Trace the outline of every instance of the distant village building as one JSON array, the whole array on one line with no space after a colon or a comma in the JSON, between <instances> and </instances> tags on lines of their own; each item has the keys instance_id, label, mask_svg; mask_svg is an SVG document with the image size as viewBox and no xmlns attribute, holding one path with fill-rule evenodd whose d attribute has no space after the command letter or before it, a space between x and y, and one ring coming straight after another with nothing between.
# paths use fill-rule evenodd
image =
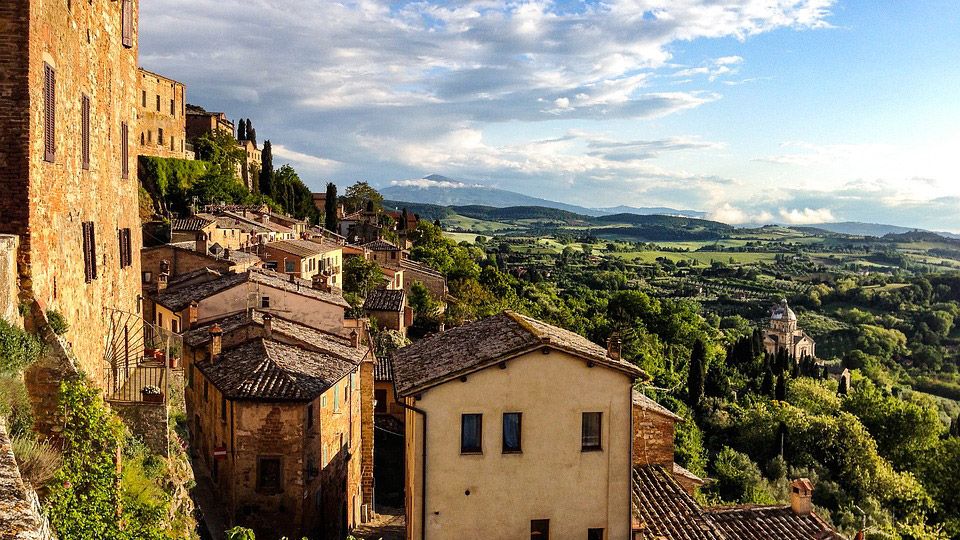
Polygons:
<instances>
[{"instance_id":1,"label":"distant village building","mask_svg":"<svg viewBox=\"0 0 960 540\"><path fill-rule=\"evenodd\" d=\"M224 112L208 112L201 107L187 103L186 108L186 133L188 139L193 139L201 137L205 135L223 131L233 136L235 135L235 127L232 121L229 120Z\"/></svg>"},{"instance_id":2,"label":"distant village building","mask_svg":"<svg viewBox=\"0 0 960 540\"><path fill-rule=\"evenodd\" d=\"M171 243L196 242L196 251L203 253L225 249L238 250L251 246L251 233L248 226L244 226L240 220L224 215L198 213L189 217L173 219L171 223Z\"/></svg>"},{"instance_id":3,"label":"distant village building","mask_svg":"<svg viewBox=\"0 0 960 540\"><path fill-rule=\"evenodd\" d=\"M342 269L342 247L330 241L298 239L292 239L268 243L257 247L266 268L272 269L286 274L295 275L304 279L319 281L327 286L341 288L343 284Z\"/></svg>"},{"instance_id":4,"label":"distant village building","mask_svg":"<svg viewBox=\"0 0 960 540\"><path fill-rule=\"evenodd\" d=\"M186 101L185 84L141 68L138 70L139 96L138 101L139 155L185 159L193 159L193 151L187 149L186 132Z\"/></svg>"},{"instance_id":5,"label":"distant village building","mask_svg":"<svg viewBox=\"0 0 960 540\"><path fill-rule=\"evenodd\" d=\"M394 353L391 360L397 396L405 406L407 539L476 538L576 538L623 540L631 539L631 418L633 383L643 372L619 357L619 350L601 347L573 333L509 311L431 336Z\"/></svg>"},{"instance_id":6,"label":"distant village building","mask_svg":"<svg viewBox=\"0 0 960 540\"><path fill-rule=\"evenodd\" d=\"M255 141L248 139L243 139L238 141L245 154L245 158L241 161L240 166L239 176L244 185L251 192L256 194L259 190L258 179L260 170L262 165L262 152Z\"/></svg>"},{"instance_id":7,"label":"distant village building","mask_svg":"<svg viewBox=\"0 0 960 540\"><path fill-rule=\"evenodd\" d=\"M36 299L42 309L58 310L74 329L66 335L80 366L98 384L103 385L105 348L112 325L110 313L139 314L141 233L138 209L137 148L139 91L138 68L137 2L49 2L37 0L0 1L0 173L0 233L19 236L18 273L22 300ZM52 379L49 392L55 396L60 381Z\"/></svg>"},{"instance_id":8,"label":"distant village building","mask_svg":"<svg viewBox=\"0 0 960 540\"><path fill-rule=\"evenodd\" d=\"M769 325L764 331L764 348L767 353L775 355L782 349L786 351L789 356L798 360L804 357L815 358L816 354L815 349L816 343L808 334L798 327L798 320L796 314L789 306L785 298L771 307Z\"/></svg>"},{"instance_id":9,"label":"distant village building","mask_svg":"<svg viewBox=\"0 0 960 540\"><path fill-rule=\"evenodd\" d=\"M413 312L407 303L406 292L402 289L378 289L369 292L363 304L363 310L367 317L377 322L378 328L395 330L405 335L408 327L412 325L413 319Z\"/></svg>"}]
</instances>

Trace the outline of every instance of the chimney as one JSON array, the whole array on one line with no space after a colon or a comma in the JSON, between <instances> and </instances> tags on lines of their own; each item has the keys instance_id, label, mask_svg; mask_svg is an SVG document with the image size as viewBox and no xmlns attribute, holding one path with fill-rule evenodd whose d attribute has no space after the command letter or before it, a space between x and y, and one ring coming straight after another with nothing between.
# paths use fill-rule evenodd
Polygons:
<instances>
[{"instance_id":1,"label":"chimney","mask_svg":"<svg viewBox=\"0 0 960 540\"><path fill-rule=\"evenodd\" d=\"M294 273L290 273L289 276L289 282L291 283L295 283L296 280L295 277Z\"/></svg>"},{"instance_id":2,"label":"chimney","mask_svg":"<svg viewBox=\"0 0 960 540\"><path fill-rule=\"evenodd\" d=\"M614 333L609 336L607 342L607 356L612 359L617 360L621 359L621 339L618 333Z\"/></svg>"},{"instance_id":3,"label":"chimney","mask_svg":"<svg viewBox=\"0 0 960 540\"><path fill-rule=\"evenodd\" d=\"M359 342L360 344L359 335L358 333L355 329L351 331L350 336L350 342L352 347L355 348L359 348Z\"/></svg>"},{"instance_id":4,"label":"chimney","mask_svg":"<svg viewBox=\"0 0 960 540\"><path fill-rule=\"evenodd\" d=\"M216 363L219 359L222 349L222 336L223 332L219 325L215 323L210 329L211 340L209 347L209 355L211 363Z\"/></svg>"},{"instance_id":5,"label":"chimney","mask_svg":"<svg viewBox=\"0 0 960 540\"><path fill-rule=\"evenodd\" d=\"M266 339L272 339L272 316L268 313L263 315L263 337Z\"/></svg>"},{"instance_id":6,"label":"chimney","mask_svg":"<svg viewBox=\"0 0 960 540\"><path fill-rule=\"evenodd\" d=\"M158 274L156 288L158 292L162 291L166 289L168 284L169 276L166 272L162 272Z\"/></svg>"},{"instance_id":7,"label":"chimney","mask_svg":"<svg viewBox=\"0 0 960 540\"><path fill-rule=\"evenodd\" d=\"M198 305L197 301L192 301L188 308L188 328L191 329L195 326L198 320Z\"/></svg>"},{"instance_id":8,"label":"chimney","mask_svg":"<svg viewBox=\"0 0 960 540\"><path fill-rule=\"evenodd\" d=\"M804 516L811 514L812 510L812 497L813 487L808 478L801 478L793 481L791 484L790 503L792 511L797 515Z\"/></svg>"},{"instance_id":9,"label":"chimney","mask_svg":"<svg viewBox=\"0 0 960 540\"><path fill-rule=\"evenodd\" d=\"M195 247L195 251L203 254L207 254L208 248L207 235L203 232L199 232L196 237Z\"/></svg>"}]
</instances>

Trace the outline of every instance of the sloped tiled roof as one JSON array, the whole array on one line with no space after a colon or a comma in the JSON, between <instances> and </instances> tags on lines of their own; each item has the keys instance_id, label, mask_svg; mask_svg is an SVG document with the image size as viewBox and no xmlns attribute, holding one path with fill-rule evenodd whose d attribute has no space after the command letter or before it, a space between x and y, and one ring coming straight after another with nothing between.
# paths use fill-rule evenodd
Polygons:
<instances>
[{"instance_id":1,"label":"sloped tiled roof","mask_svg":"<svg viewBox=\"0 0 960 540\"><path fill-rule=\"evenodd\" d=\"M393 377L392 368L388 358L378 359L378 360L374 368L374 380L380 382L389 382L393 381Z\"/></svg>"},{"instance_id":2,"label":"sloped tiled roof","mask_svg":"<svg viewBox=\"0 0 960 540\"><path fill-rule=\"evenodd\" d=\"M661 465L645 465L633 468L633 479L632 498L635 516L639 524L639 538L646 540L726 540L727 536L723 534L699 505Z\"/></svg>"},{"instance_id":3,"label":"sloped tiled roof","mask_svg":"<svg viewBox=\"0 0 960 540\"><path fill-rule=\"evenodd\" d=\"M363 247L372 251L398 251L401 249L394 244L388 241L381 239L379 239L363 245Z\"/></svg>"},{"instance_id":4,"label":"sloped tiled roof","mask_svg":"<svg viewBox=\"0 0 960 540\"><path fill-rule=\"evenodd\" d=\"M262 284L277 289L284 290L346 308L350 305L344 300L341 294L319 290L312 287L312 281L296 278L290 278L276 272L260 268L251 268L243 272L234 274L227 274L220 278L194 285L186 284L182 286L170 287L154 295L154 301L174 311L180 311L189 306L191 302L201 300L228 289L249 281Z\"/></svg>"},{"instance_id":5,"label":"sloped tiled roof","mask_svg":"<svg viewBox=\"0 0 960 540\"><path fill-rule=\"evenodd\" d=\"M264 245L265 247L274 249L303 258L318 255L324 252L320 244L311 241L299 239L291 239L272 242Z\"/></svg>"},{"instance_id":6,"label":"sloped tiled roof","mask_svg":"<svg viewBox=\"0 0 960 540\"><path fill-rule=\"evenodd\" d=\"M392 362L397 393L402 396L428 387L447 379L479 369L505 358L537 349L545 345L593 360L599 364L623 371L638 377L644 374L639 368L623 360L616 360L608 357L605 349L574 333L513 312L508 311L468 323L421 340L410 346L395 351Z\"/></svg>"},{"instance_id":7,"label":"sloped tiled roof","mask_svg":"<svg viewBox=\"0 0 960 540\"><path fill-rule=\"evenodd\" d=\"M199 216L192 216L194 217L173 219L171 223L171 231L178 231L188 232L193 231L199 231L207 227L213 223L213 221Z\"/></svg>"},{"instance_id":8,"label":"sloped tiled roof","mask_svg":"<svg viewBox=\"0 0 960 540\"><path fill-rule=\"evenodd\" d=\"M443 274L420 262L407 259L401 259L399 265L401 269L407 270L424 274L430 275L437 278L444 278Z\"/></svg>"},{"instance_id":9,"label":"sloped tiled roof","mask_svg":"<svg viewBox=\"0 0 960 540\"><path fill-rule=\"evenodd\" d=\"M767 540L773 538L779 540L845 540L841 536L814 513L806 515L798 515L788 506L741 506L737 507L719 507L708 509L711 518L727 538L742 540Z\"/></svg>"},{"instance_id":10,"label":"sloped tiled roof","mask_svg":"<svg viewBox=\"0 0 960 540\"><path fill-rule=\"evenodd\" d=\"M283 336L301 343L307 347L338 356L355 364L359 364L370 351L367 347L351 347L349 337L316 329L272 314L272 332L274 336ZM237 313L217 319L209 320L203 325L191 329L183 334L184 344L196 348L206 345L210 340L210 328L214 323L220 327L224 335L228 335L245 327L254 325L262 328L264 312L252 309L250 313L245 312Z\"/></svg>"},{"instance_id":11,"label":"sloped tiled roof","mask_svg":"<svg viewBox=\"0 0 960 540\"><path fill-rule=\"evenodd\" d=\"M356 364L333 355L266 339L255 339L223 351L215 362L205 361L197 363L198 368L214 386L228 398L234 400L294 401L311 401L339 380L355 369Z\"/></svg>"},{"instance_id":12,"label":"sloped tiled roof","mask_svg":"<svg viewBox=\"0 0 960 540\"><path fill-rule=\"evenodd\" d=\"M405 300L405 292L402 290L377 289L370 292L365 299L363 306L363 310L374 311L403 311Z\"/></svg>"}]
</instances>

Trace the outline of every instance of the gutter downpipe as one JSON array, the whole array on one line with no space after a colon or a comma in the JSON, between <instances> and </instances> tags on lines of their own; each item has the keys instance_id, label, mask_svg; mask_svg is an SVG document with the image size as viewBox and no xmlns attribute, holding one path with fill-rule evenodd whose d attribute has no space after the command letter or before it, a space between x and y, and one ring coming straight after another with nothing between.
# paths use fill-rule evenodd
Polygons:
<instances>
[{"instance_id":1,"label":"gutter downpipe","mask_svg":"<svg viewBox=\"0 0 960 540\"><path fill-rule=\"evenodd\" d=\"M426 503L427 471L427 413L423 410L405 403L405 401L400 399L396 392L396 387L394 384L395 396L395 402L399 404L402 408L409 410L421 415L423 419L423 427L422 431L423 437L421 463L422 475L420 520L421 518L421 540L426 540Z\"/></svg>"}]
</instances>

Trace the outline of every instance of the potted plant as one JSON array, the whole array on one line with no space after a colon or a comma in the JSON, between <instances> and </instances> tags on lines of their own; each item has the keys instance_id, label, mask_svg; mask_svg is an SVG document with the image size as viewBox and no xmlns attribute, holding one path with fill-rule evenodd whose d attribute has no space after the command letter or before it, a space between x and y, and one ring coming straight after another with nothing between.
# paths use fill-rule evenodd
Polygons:
<instances>
[{"instance_id":1,"label":"potted plant","mask_svg":"<svg viewBox=\"0 0 960 540\"><path fill-rule=\"evenodd\" d=\"M141 392L141 397L144 402L153 403L163 403L163 394L161 390L158 386L153 385L150 385L142 387Z\"/></svg>"}]
</instances>

